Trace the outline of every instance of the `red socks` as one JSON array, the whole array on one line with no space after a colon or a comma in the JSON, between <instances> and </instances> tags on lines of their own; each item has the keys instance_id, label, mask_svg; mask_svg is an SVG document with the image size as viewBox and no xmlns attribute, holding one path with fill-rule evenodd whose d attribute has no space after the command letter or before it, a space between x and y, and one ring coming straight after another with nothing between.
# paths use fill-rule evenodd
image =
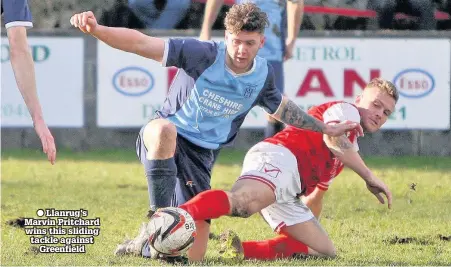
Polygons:
<instances>
[{"instance_id":1,"label":"red socks","mask_svg":"<svg viewBox=\"0 0 451 267\"><path fill-rule=\"evenodd\" d=\"M308 246L284 234L280 234L274 238L262 241L247 241L242 243L244 250L244 255L245 259L273 260L280 258L287 258L292 257L295 253L308 254ZM208 190L199 194L184 204L178 207L190 213L194 220L198 221L218 218L225 215L228 215L230 211L230 205L227 193L222 190Z\"/></svg>"},{"instance_id":2,"label":"red socks","mask_svg":"<svg viewBox=\"0 0 451 267\"><path fill-rule=\"evenodd\" d=\"M197 195L193 198L184 204L178 207L187 211L192 216L195 221L198 221L218 218L225 215L228 215L230 211L230 205L227 193L222 190L207 190Z\"/></svg>"},{"instance_id":3,"label":"red socks","mask_svg":"<svg viewBox=\"0 0 451 267\"><path fill-rule=\"evenodd\" d=\"M244 250L244 255L245 259L272 260L280 258L287 258L292 257L295 253L308 254L308 247L304 244L288 236L282 234L274 238L262 241L247 241L242 243Z\"/></svg>"}]
</instances>

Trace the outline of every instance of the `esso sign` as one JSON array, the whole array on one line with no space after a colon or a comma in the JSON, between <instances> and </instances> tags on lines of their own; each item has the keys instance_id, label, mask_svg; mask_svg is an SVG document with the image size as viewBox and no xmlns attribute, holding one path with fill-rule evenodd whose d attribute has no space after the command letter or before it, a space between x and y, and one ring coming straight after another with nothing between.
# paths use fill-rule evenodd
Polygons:
<instances>
[{"instance_id":1,"label":"esso sign","mask_svg":"<svg viewBox=\"0 0 451 267\"><path fill-rule=\"evenodd\" d=\"M140 96L145 94L149 92L153 88L154 84L154 79L150 72L143 68L139 67L126 67L116 72L113 77L113 85L116 90L120 93L127 96Z\"/></svg>"},{"instance_id":2,"label":"esso sign","mask_svg":"<svg viewBox=\"0 0 451 267\"><path fill-rule=\"evenodd\" d=\"M394 79L394 83L398 89L400 94L405 97L414 98L419 98L427 95L432 92L435 86L435 82L433 76L429 73L423 70L419 69L407 69L400 72Z\"/></svg>"}]
</instances>

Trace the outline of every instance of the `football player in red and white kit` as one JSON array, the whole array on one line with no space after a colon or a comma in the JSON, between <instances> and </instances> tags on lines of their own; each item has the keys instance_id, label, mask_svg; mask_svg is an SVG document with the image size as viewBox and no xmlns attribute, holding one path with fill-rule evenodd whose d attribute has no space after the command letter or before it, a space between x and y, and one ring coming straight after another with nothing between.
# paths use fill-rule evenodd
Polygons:
<instances>
[{"instance_id":1,"label":"football player in red and white kit","mask_svg":"<svg viewBox=\"0 0 451 267\"><path fill-rule=\"evenodd\" d=\"M376 196L380 202L384 203L383 193L386 197L390 209L392 198L388 187L370 171L357 152L359 148L357 142L359 132L351 132L340 137L332 137L311 131L288 127L276 135L257 144L248 151L244 160L242 172L230 192L219 190L210 190L201 193L188 202L180 206L191 214L195 220L213 219L225 215L241 217L248 217L255 213L259 212L278 236L270 240L240 242L235 233L229 232L223 245L225 256L230 258L267 259L284 258L299 254L334 257L336 253L335 247L317 220L321 212L323 196L332 180L347 166L357 173L366 183L368 190ZM360 123L364 131L372 133L380 129L393 111L399 96L396 88L391 82L378 78L371 81L357 98L354 104L339 101L322 104L309 110L309 114L329 124L342 123L349 121Z\"/></svg>"}]
</instances>

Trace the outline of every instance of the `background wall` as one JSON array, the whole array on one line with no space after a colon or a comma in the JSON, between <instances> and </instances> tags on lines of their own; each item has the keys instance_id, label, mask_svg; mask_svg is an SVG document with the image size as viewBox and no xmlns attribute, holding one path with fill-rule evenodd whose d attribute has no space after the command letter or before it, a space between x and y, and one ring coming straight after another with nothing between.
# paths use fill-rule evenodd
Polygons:
<instances>
[{"instance_id":1,"label":"background wall","mask_svg":"<svg viewBox=\"0 0 451 267\"><path fill-rule=\"evenodd\" d=\"M30 30L30 36L53 36L59 37L78 36L84 39L83 81L84 123L84 128L69 128L53 127L52 130L59 148L67 148L75 150L86 150L112 148L134 149L135 139L139 128L135 127L129 128L98 128L97 123L97 43L94 38L82 35L74 30ZM449 130L384 130L374 134L368 134L360 140L360 147L364 155L451 155L451 135ZM406 37L411 38L426 37L430 39L446 36L450 39L451 35L443 32L427 33L421 32L387 33L339 32L313 32L305 31L302 38L330 38L347 37L364 38L383 37L393 38L398 37L402 38ZM3 127L1 131L2 137L2 149L40 148L39 141L32 128L7 128ZM234 147L246 148L262 139L263 133L261 129L243 129L240 133ZM187 35L198 36L196 31L183 31L176 35ZM148 34L168 36L168 32L159 32L155 31ZM48 75L50 80L52 76L58 76L58 72L63 70L56 70ZM433 106L424 106L425 111L436 108ZM61 84L60 90L64 90L65 84ZM217 32L215 36L220 36L222 32ZM449 88L438 88L442 90L449 90ZM428 118L417 118L423 120ZM2 64L9 64L8 61ZM67 64L72 64L68 60ZM66 52L70 54L71 50Z\"/></svg>"},{"instance_id":2,"label":"background wall","mask_svg":"<svg viewBox=\"0 0 451 267\"><path fill-rule=\"evenodd\" d=\"M82 94L84 127L80 128L55 127L51 128L59 148L67 148L75 150L88 150L110 148L134 149L135 138L139 129L138 127L122 128L99 128L97 122L98 109L97 100L97 74L98 70L97 49L97 43L94 38L81 34L76 30L70 28L69 19L74 13L86 10L92 10L99 19L102 13L125 0L73 0L69 1L59 0L40 0L30 2L34 18L34 29L29 31L29 36L76 37L83 38L83 54L82 69L83 83ZM384 130L374 134L368 134L360 140L360 148L364 155L451 155L451 134L449 130L423 130ZM337 31L323 31L338 21L338 16L315 14L306 14L303 25L303 29L316 29L316 31L303 30L301 34L302 38L351 38L355 39L380 37L385 38L422 38L431 39L444 37L451 38L451 32L430 32L408 31L393 32ZM5 127L2 123L1 136L1 144L3 149L40 148L40 144L32 127ZM187 16L179 25L177 29L199 28L202 16L204 5L200 3L193 3ZM234 147L247 148L263 138L263 129L242 129L235 143ZM326 1L306 0L306 5L318 5L348 7L359 9L366 9L367 1L340 1L330 0ZM162 36L198 36L199 32L193 29L176 31L146 31L150 34ZM48 72L48 79L58 75L65 69L59 69ZM39 88L39 90L64 90L66 81L56 88ZM2 66L9 63L4 57L4 37L2 41ZM437 108L433 105L421 107L426 111ZM355 28L359 28L362 21L357 18ZM222 31L218 31L214 34L219 38L223 35ZM417 118L423 120L433 119L426 116ZM396 62L397 59L387 59L387 64L391 64L390 60ZM215 25L216 28L221 27L219 19ZM439 90L450 90L449 85ZM1 70L3 78L5 67ZM4 112L3 101L2 102L2 112ZM2 93L4 84L2 80ZM418 56L412 53L412 57ZM1 36L5 37L4 31ZM72 53L68 50L67 55ZM71 64L69 59L67 65ZM445 75L451 76L449 72Z\"/></svg>"}]
</instances>

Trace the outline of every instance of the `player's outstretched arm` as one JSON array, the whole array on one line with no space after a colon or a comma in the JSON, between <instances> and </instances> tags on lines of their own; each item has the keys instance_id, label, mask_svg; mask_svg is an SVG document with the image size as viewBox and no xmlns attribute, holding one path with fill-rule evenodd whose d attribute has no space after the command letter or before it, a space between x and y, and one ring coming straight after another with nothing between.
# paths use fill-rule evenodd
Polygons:
<instances>
[{"instance_id":1,"label":"player's outstretched arm","mask_svg":"<svg viewBox=\"0 0 451 267\"><path fill-rule=\"evenodd\" d=\"M322 133L333 136L338 136L342 135L347 132L352 130L356 130L363 134L361 126L357 123L350 122L346 122L342 124L328 125L321 121L313 117L304 111L290 99L283 97L280 105L276 112L272 116L276 119L282 122L298 128L300 128Z\"/></svg>"},{"instance_id":2,"label":"player's outstretched arm","mask_svg":"<svg viewBox=\"0 0 451 267\"><path fill-rule=\"evenodd\" d=\"M136 30L124 28L109 27L98 24L93 12L89 11L73 15L70 20L70 22L73 26L78 28L83 32L88 33L112 47L121 50L132 53L161 62L163 58L165 45L164 40L146 35Z\"/></svg>"},{"instance_id":3,"label":"player's outstretched arm","mask_svg":"<svg viewBox=\"0 0 451 267\"><path fill-rule=\"evenodd\" d=\"M390 191L386 185L378 178L374 175L370 169L366 166L363 160L353 145L348 138L344 135L337 137L333 137L324 135L324 141L329 148L337 157L344 165L350 168L360 176L366 183L368 190L376 196L380 202L380 203L385 204L384 199L381 194L385 194L387 198L388 208L391 208L392 202L392 195Z\"/></svg>"},{"instance_id":4,"label":"player's outstretched arm","mask_svg":"<svg viewBox=\"0 0 451 267\"><path fill-rule=\"evenodd\" d=\"M224 0L207 0L201 31L199 39L204 40L209 40L211 37L211 30L214 23L217 18L219 11L223 5L224 4Z\"/></svg>"},{"instance_id":5,"label":"player's outstretched arm","mask_svg":"<svg viewBox=\"0 0 451 267\"><path fill-rule=\"evenodd\" d=\"M53 164L55 163L56 155L56 148L54 139L44 120L41 107L37 93L36 84L34 63L29 48L26 28L21 26L16 26L7 28L7 34L10 47L10 59L17 85L31 116L35 130L41 141L44 153L46 153L49 161Z\"/></svg>"},{"instance_id":6,"label":"player's outstretched arm","mask_svg":"<svg viewBox=\"0 0 451 267\"><path fill-rule=\"evenodd\" d=\"M286 47L285 51L284 60L287 60L291 58L293 54L293 49L303 20L304 10L304 0L298 0L294 1L292 0L288 0L287 3L287 32Z\"/></svg>"}]
</instances>

